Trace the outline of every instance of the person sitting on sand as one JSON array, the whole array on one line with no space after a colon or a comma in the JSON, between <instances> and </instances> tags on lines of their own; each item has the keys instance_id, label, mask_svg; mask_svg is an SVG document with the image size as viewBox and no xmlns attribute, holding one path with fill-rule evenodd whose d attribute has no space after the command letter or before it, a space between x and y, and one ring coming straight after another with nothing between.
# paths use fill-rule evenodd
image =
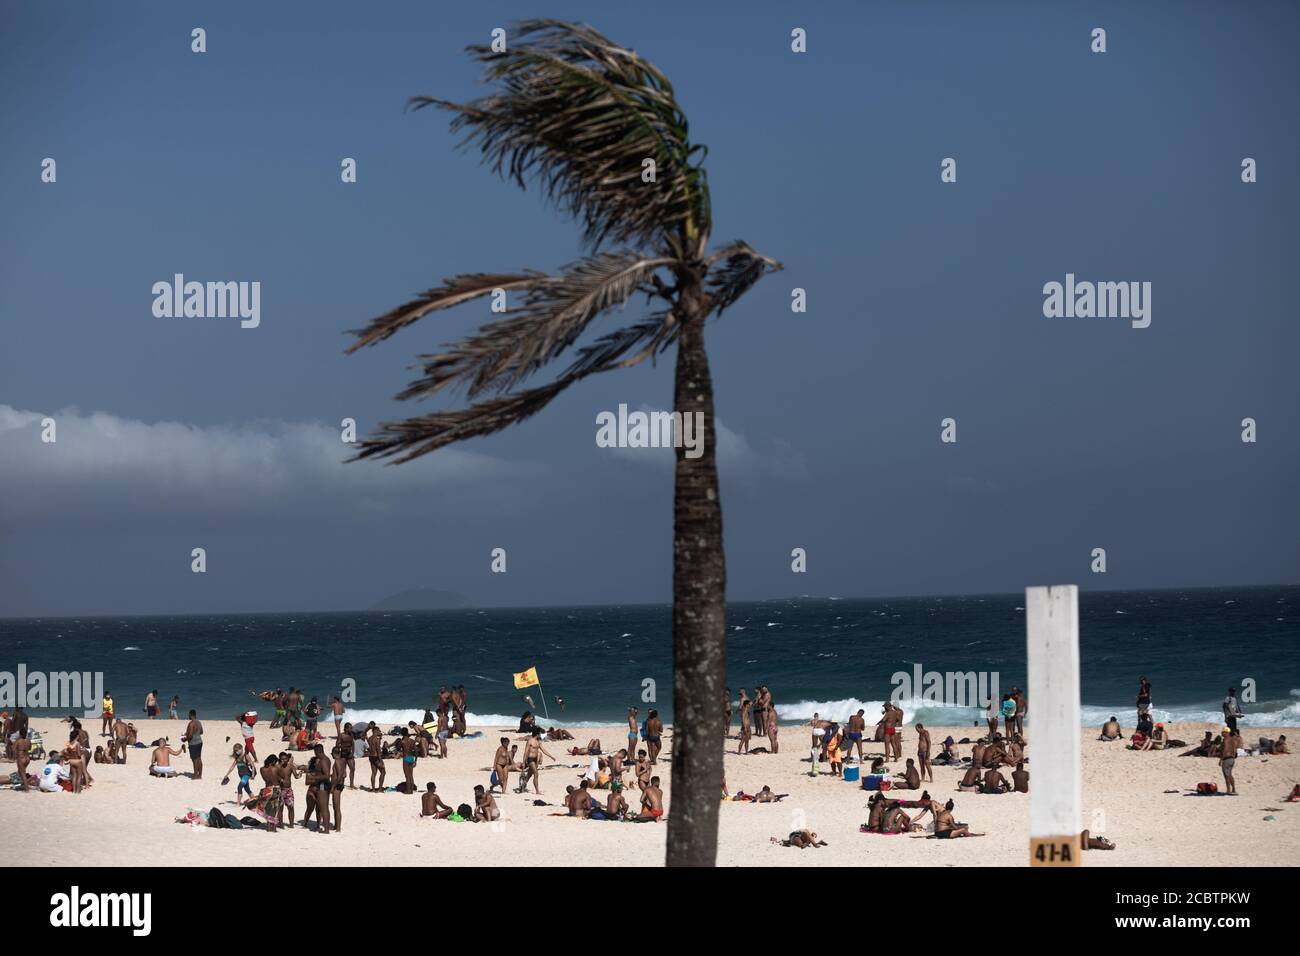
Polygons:
<instances>
[{"instance_id":1,"label":"person sitting on sand","mask_svg":"<svg viewBox=\"0 0 1300 956\"><path fill-rule=\"evenodd\" d=\"M177 769L170 765L170 757L180 755L182 751L178 748L173 749L168 746L168 739L164 736L152 754L152 762L149 769L149 775L160 777L173 777L177 775Z\"/></svg>"},{"instance_id":2,"label":"person sitting on sand","mask_svg":"<svg viewBox=\"0 0 1300 956\"><path fill-rule=\"evenodd\" d=\"M942 745L941 753L933 759L933 763L941 765L949 765L960 763L960 759L954 750L955 742L953 737L949 735L945 739Z\"/></svg>"},{"instance_id":3,"label":"person sitting on sand","mask_svg":"<svg viewBox=\"0 0 1300 956\"><path fill-rule=\"evenodd\" d=\"M481 784L474 787L475 801L473 817L474 822L494 822L500 819L501 813L491 793L486 791Z\"/></svg>"},{"instance_id":4,"label":"person sitting on sand","mask_svg":"<svg viewBox=\"0 0 1300 956\"><path fill-rule=\"evenodd\" d=\"M808 830L792 831L786 840L778 840L774 836L771 841L785 847L808 848L824 847L829 844L819 840L815 832Z\"/></svg>"},{"instance_id":5,"label":"person sitting on sand","mask_svg":"<svg viewBox=\"0 0 1300 956\"><path fill-rule=\"evenodd\" d=\"M1138 749L1145 750L1163 750L1167 744L1168 738L1163 723L1156 723L1150 737L1147 738Z\"/></svg>"},{"instance_id":6,"label":"person sitting on sand","mask_svg":"<svg viewBox=\"0 0 1300 956\"><path fill-rule=\"evenodd\" d=\"M893 788L903 790L916 790L920 789L921 781L920 775L915 765L913 758L907 758L904 772L898 775L899 779L893 783Z\"/></svg>"},{"instance_id":7,"label":"person sitting on sand","mask_svg":"<svg viewBox=\"0 0 1300 956\"><path fill-rule=\"evenodd\" d=\"M517 733L524 734L531 734L536 727L535 719L530 711L525 711L521 717L518 728Z\"/></svg>"},{"instance_id":8,"label":"person sitting on sand","mask_svg":"<svg viewBox=\"0 0 1300 956\"><path fill-rule=\"evenodd\" d=\"M566 788L566 797L564 802L571 816L585 819L589 816L594 802L589 790L589 781L583 779L578 787L570 786Z\"/></svg>"},{"instance_id":9,"label":"person sitting on sand","mask_svg":"<svg viewBox=\"0 0 1300 956\"><path fill-rule=\"evenodd\" d=\"M1289 751L1287 747L1286 737L1284 734L1279 736L1274 743L1273 754L1276 755L1289 754Z\"/></svg>"},{"instance_id":10,"label":"person sitting on sand","mask_svg":"<svg viewBox=\"0 0 1300 956\"><path fill-rule=\"evenodd\" d=\"M1014 766L1022 762L1024 758L1024 744L1022 736L1017 733L1006 745L1003 761L1006 766Z\"/></svg>"},{"instance_id":11,"label":"person sitting on sand","mask_svg":"<svg viewBox=\"0 0 1300 956\"><path fill-rule=\"evenodd\" d=\"M1009 788L1006 781L996 768L990 770L985 773L983 783L980 792L986 794L1002 794L1008 792Z\"/></svg>"},{"instance_id":12,"label":"person sitting on sand","mask_svg":"<svg viewBox=\"0 0 1300 956\"><path fill-rule=\"evenodd\" d=\"M660 779L657 775L650 779L650 785L643 790L641 801L642 810L640 816L647 817L656 821L662 818L664 814L663 803L663 794L660 788Z\"/></svg>"},{"instance_id":13,"label":"person sitting on sand","mask_svg":"<svg viewBox=\"0 0 1300 956\"><path fill-rule=\"evenodd\" d=\"M1181 756L1188 756L1207 757L1216 756L1216 750L1217 744L1212 731L1206 731L1203 738L1196 747L1190 749L1184 752Z\"/></svg>"},{"instance_id":14,"label":"person sitting on sand","mask_svg":"<svg viewBox=\"0 0 1300 956\"><path fill-rule=\"evenodd\" d=\"M958 789L965 792L977 792L981 789L982 775L982 771L978 764L972 762L971 766L963 777L959 784Z\"/></svg>"},{"instance_id":15,"label":"person sitting on sand","mask_svg":"<svg viewBox=\"0 0 1300 956\"><path fill-rule=\"evenodd\" d=\"M898 801L889 801L889 805L883 814L879 832L887 834L894 834L912 831L913 826L910 818L903 809Z\"/></svg>"},{"instance_id":16,"label":"person sitting on sand","mask_svg":"<svg viewBox=\"0 0 1300 956\"><path fill-rule=\"evenodd\" d=\"M1012 774L1012 778L1015 792L1029 793L1029 772L1024 769L1023 761L1016 764L1016 767Z\"/></svg>"},{"instance_id":17,"label":"person sitting on sand","mask_svg":"<svg viewBox=\"0 0 1300 956\"><path fill-rule=\"evenodd\" d=\"M613 820L623 820L627 814L628 805L622 793L622 786L621 781L616 780L611 783L610 794L606 802L605 812L607 817Z\"/></svg>"},{"instance_id":18,"label":"person sitting on sand","mask_svg":"<svg viewBox=\"0 0 1300 956\"><path fill-rule=\"evenodd\" d=\"M421 818L427 817L437 819L444 819L450 816L454 811L451 807L444 803L436 791L436 785L431 780L427 785L426 791L421 797Z\"/></svg>"},{"instance_id":19,"label":"person sitting on sand","mask_svg":"<svg viewBox=\"0 0 1300 956\"><path fill-rule=\"evenodd\" d=\"M1120 725L1116 717L1113 715L1103 725L1098 739L1104 741L1108 742L1123 738Z\"/></svg>"},{"instance_id":20,"label":"person sitting on sand","mask_svg":"<svg viewBox=\"0 0 1300 956\"><path fill-rule=\"evenodd\" d=\"M947 839L967 837L971 836L969 825L955 821L952 812L954 808L954 801L950 798L945 804L941 805L936 801L931 801L928 810L932 813L934 822L934 836L939 839ZM921 816L927 811L923 809Z\"/></svg>"}]
</instances>

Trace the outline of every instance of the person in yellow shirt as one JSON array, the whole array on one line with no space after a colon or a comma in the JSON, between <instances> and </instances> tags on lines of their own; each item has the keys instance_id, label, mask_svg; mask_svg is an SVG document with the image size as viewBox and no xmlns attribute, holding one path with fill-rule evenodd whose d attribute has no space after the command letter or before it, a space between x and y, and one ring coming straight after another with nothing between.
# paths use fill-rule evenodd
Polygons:
<instances>
[{"instance_id":1,"label":"person in yellow shirt","mask_svg":"<svg viewBox=\"0 0 1300 956\"><path fill-rule=\"evenodd\" d=\"M112 729L114 721L114 702L110 694L105 692L102 701L101 728L101 736L109 737L112 736Z\"/></svg>"}]
</instances>

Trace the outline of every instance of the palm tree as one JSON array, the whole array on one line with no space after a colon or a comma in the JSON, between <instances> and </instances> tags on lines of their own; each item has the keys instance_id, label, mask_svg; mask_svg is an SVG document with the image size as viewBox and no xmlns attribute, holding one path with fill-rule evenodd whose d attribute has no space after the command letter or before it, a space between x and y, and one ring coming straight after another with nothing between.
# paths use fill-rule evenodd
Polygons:
<instances>
[{"instance_id":1,"label":"palm tree","mask_svg":"<svg viewBox=\"0 0 1300 956\"><path fill-rule=\"evenodd\" d=\"M721 721L725 689L725 576L711 376L704 344L704 322L732 305L765 274L782 266L738 240L709 253L711 210L702 147L688 140L688 124L667 78L650 63L586 26L546 19L517 23L506 52L470 46L496 91L464 105L424 95L410 100L412 108L437 107L454 114L451 125L493 171L524 186L535 180L555 206L581 223L588 255L553 275L532 272L459 274L367 324L348 351L380 342L423 316L504 290L521 304L439 354L420 356L423 375L398 395L398 399L424 398L452 385L464 388L470 407L381 424L352 460L378 458L403 463L458 441L499 431L538 412L564 389L590 375L637 364L676 345L674 410L684 417L702 412L705 425L702 455L689 459L677 448L674 505L673 620L674 680L672 801L667 834L668 865L713 865L716 858L719 783L722 775ZM577 342L595 318L644 293L649 313L638 321L581 345ZM568 351L568 365L546 384L522 389L524 381ZM653 159L654 177L642 173Z\"/></svg>"}]
</instances>

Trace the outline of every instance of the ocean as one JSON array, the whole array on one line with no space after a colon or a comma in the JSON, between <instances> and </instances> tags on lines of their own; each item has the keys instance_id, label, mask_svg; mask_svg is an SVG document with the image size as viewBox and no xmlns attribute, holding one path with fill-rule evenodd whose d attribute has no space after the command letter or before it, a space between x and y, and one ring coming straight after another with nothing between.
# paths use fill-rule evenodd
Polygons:
<instances>
[{"instance_id":1,"label":"ocean","mask_svg":"<svg viewBox=\"0 0 1300 956\"><path fill-rule=\"evenodd\" d=\"M397 612L295 613L111 618L0 619L0 672L101 672L121 715L141 717L145 693L155 688L164 706L174 693L206 719L223 719L252 708L269 717L271 709L249 691L294 686L325 701L350 681L356 690L348 718L390 724L420 718L442 685L464 684L469 694L470 724L515 725L530 695L545 724L622 723L629 705L672 713L670 609L666 604ZM1001 690L1026 686L1023 594L889 599L793 598L728 605L728 678L732 689L770 686L782 722L805 722L816 712L839 720L861 707L872 717L893 691L892 675L901 672L996 672ZM1245 726L1300 726L1300 586L1080 593L1083 725L1098 725L1113 712L1130 723L1140 674L1151 679L1156 719L1215 721L1229 685L1244 697ZM978 710L919 700L920 688L902 701L909 723L973 725ZM536 666L542 687L515 691L511 673ZM65 709L33 709L38 716L69 712Z\"/></svg>"}]
</instances>

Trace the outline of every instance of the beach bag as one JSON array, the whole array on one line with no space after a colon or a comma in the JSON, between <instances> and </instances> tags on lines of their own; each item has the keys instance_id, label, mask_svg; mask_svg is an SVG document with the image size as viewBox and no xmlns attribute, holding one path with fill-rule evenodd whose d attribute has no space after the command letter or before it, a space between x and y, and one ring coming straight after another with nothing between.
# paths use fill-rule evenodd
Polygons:
<instances>
[{"instance_id":1,"label":"beach bag","mask_svg":"<svg viewBox=\"0 0 1300 956\"><path fill-rule=\"evenodd\" d=\"M498 786L500 782L497 774L495 770L492 770L490 777L490 786L494 787Z\"/></svg>"},{"instance_id":2,"label":"beach bag","mask_svg":"<svg viewBox=\"0 0 1300 956\"><path fill-rule=\"evenodd\" d=\"M1201 782L1196 785L1196 792L1200 795L1212 795L1217 793L1217 785L1212 782Z\"/></svg>"},{"instance_id":3,"label":"beach bag","mask_svg":"<svg viewBox=\"0 0 1300 956\"><path fill-rule=\"evenodd\" d=\"M215 828L227 828L225 815L218 809L214 807L208 812L208 826Z\"/></svg>"},{"instance_id":4,"label":"beach bag","mask_svg":"<svg viewBox=\"0 0 1300 956\"><path fill-rule=\"evenodd\" d=\"M473 809L467 804L463 803L457 807L456 813L462 817L467 819L473 816Z\"/></svg>"}]
</instances>

